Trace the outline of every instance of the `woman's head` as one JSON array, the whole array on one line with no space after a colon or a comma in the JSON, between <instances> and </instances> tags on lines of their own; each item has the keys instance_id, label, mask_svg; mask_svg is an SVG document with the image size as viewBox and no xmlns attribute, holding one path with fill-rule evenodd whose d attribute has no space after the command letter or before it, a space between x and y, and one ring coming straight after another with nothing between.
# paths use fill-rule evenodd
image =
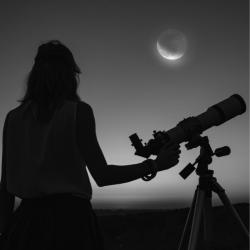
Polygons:
<instances>
[{"instance_id":1,"label":"woman's head","mask_svg":"<svg viewBox=\"0 0 250 250\"><path fill-rule=\"evenodd\" d=\"M63 67L69 71L73 74L77 74L81 73L80 69L79 68L75 62L72 52L64 45L59 41L57 40L52 40L48 42L43 44L42 44L38 47L38 51L36 56L35 59L35 63L38 68L42 65L47 64L52 64Z\"/></svg>"},{"instance_id":2,"label":"woman's head","mask_svg":"<svg viewBox=\"0 0 250 250\"><path fill-rule=\"evenodd\" d=\"M40 45L34 60L34 64L27 78L26 84L26 92L23 98L18 101L23 104L30 100L31 100L40 106L47 106L52 103L65 99L72 100L76 100L80 101L80 98L77 93L77 90L79 82L79 75L81 71L74 59L72 52L63 44L58 40L51 40L47 42Z\"/></svg>"}]
</instances>

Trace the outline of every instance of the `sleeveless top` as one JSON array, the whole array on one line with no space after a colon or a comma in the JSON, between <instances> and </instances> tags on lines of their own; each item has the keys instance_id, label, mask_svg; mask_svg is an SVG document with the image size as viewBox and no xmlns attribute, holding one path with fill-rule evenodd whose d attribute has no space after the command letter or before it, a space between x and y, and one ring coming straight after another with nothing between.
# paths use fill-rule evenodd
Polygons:
<instances>
[{"instance_id":1,"label":"sleeveless top","mask_svg":"<svg viewBox=\"0 0 250 250\"><path fill-rule=\"evenodd\" d=\"M26 198L41 197L46 195L62 193L68 193L88 199L92 199L92 188L86 168L86 164L78 148L76 138L77 102L66 100L61 106L57 107L50 121L46 123L41 123L34 119L34 114L30 102L20 106L10 111L7 116L6 155L6 187L8 192L22 199Z\"/></svg>"}]
</instances>

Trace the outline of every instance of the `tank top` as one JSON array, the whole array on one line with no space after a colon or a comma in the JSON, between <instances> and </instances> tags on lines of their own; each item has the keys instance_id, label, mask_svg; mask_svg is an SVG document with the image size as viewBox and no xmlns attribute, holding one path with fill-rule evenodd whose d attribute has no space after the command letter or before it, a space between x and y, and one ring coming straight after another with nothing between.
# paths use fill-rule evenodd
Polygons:
<instances>
[{"instance_id":1,"label":"tank top","mask_svg":"<svg viewBox=\"0 0 250 250\"><path fill-rule=\"evenodd\" d=\"M56 108L52 117L48 123L41 123L34 118L34 114L31 101L14 109L8 113L6 143L6 189L12 194L22 199L27 198L41 197L52 194L69 193L75 196L82 197L90 200L92 197L92 188L86 168L86 164L79 150L76 137L77 107L77 102L66 100L62 105Z\"/></svg>"}]
</instances>

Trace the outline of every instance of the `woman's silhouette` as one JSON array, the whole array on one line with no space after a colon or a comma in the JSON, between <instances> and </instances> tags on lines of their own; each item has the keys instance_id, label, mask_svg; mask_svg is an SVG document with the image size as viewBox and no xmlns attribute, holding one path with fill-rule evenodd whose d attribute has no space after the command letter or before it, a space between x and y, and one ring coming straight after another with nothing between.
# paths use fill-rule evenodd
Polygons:
<instances>
[{"instance_id":1,"label":"woman's silhouette","mask_svg":"<svg viewBox=\"0 0 250 250\"><path fill-rule=\"evenodd\" d=\"M26 92L18 107L9 111L6 117L3 130L2 171L0 193L0 216L1 250L67 249L104 250L102 235L96 217L91 205L92 189L86 169L86 166L99 187L104 186L129 182L150 174L170 168L177 164L180 152L179 145L165 146L155 160L147 160L137 164L122 166L108 165L97 140L94 114L90 105L81 100L77 93L80 70L76 63L70 50L58 40L52 40L39 46L32 70L28 75ZM14 211L15 195L22 200L20 206Z\"/></svg>"}]
</instances>

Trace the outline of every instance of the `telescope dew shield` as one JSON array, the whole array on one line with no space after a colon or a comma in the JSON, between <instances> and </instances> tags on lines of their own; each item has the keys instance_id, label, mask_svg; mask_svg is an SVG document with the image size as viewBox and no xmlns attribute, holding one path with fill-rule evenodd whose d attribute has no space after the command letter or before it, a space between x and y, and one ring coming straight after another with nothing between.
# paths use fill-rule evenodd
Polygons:
<instances>
[{"instance_id":1,"label":"telescope dew shield","mask_svg":"<svg viewBox=\"0 0 250 250\"><path fill-rule=\"evenodd\" d=\"M243 114L246 110L246 104L244 100L240 95L236 94L234 94L228 98L208 108L207 111L197 116L197 118L199 121L203 130L203 131L208 129L213 126L217 126L233 118L238 115Z\"/></svg>"}]
</instances>

